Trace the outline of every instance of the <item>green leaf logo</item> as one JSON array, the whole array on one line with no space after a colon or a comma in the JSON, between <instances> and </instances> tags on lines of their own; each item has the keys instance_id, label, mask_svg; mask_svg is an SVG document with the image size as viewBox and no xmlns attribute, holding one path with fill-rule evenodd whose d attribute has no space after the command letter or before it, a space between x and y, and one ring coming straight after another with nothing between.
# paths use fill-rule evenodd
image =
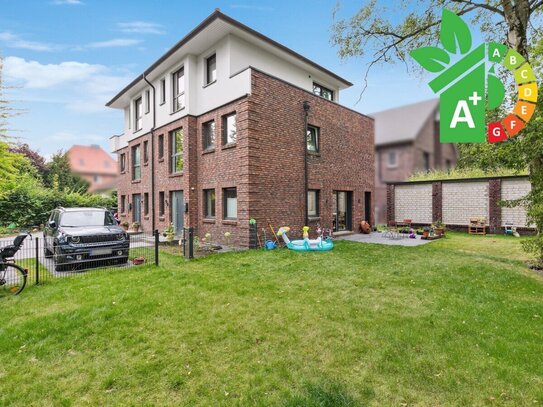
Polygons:
<instances>
[{"instance_id":1,"label":"green leaf logo","mask_svg":"<svg viewBox=\"0 0 543 407\"><path fill-rule=\"evenodd\" d=\"M411 57L415 59L423 68L430 72L436 73L441 71L445 69L450 60L449 54L445 51L439 48L435 47L421 47L410 52Z\"/></svg>"},{"instance_id":2,"label":"green leaf logo","mask_svg":"<svg viewBox=\"0 0 543 407\"><path fill-rule=\"evenodd\" d=\"M444 9L442 13L442 19L440 35L440 39L443 46L448 52L456 54L458 49L462 55L467 53L471 49L472 41L471 33L467 24L458 16L454 13L446 9Z\"/></svg>"}]
</instances>

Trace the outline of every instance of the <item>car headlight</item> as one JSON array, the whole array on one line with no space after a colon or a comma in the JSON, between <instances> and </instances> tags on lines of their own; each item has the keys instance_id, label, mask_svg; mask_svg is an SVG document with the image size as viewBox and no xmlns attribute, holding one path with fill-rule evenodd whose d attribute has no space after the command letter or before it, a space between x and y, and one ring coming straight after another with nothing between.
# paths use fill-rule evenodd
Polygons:
<instances>
[{"instance_id":1,"label":"car headlight","mask_svg":"<svg viewBox=\"0 0 543 407\"><path fill-rule=\"evenodd\" d=\"M80 238L79 236L72 236L70 239L72 243L77 244L79 244L81 239Z\"/></svg>"},{"instance_id":2,"label":"car headlight","mask_svg":"<svg viewBox=\"0 0 543 407\"><path fill-rule=\"evenodd\" d=\"M120 233L118 234L117 235L117 240L121 241L125 239L125 235L124 233Z\"/></svg>"}]
</instances>

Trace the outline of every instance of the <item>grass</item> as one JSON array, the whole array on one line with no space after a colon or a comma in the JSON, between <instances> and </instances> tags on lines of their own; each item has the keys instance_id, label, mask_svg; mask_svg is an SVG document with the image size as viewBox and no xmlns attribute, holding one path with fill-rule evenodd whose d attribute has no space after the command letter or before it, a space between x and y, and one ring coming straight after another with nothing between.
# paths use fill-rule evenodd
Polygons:
<instances>
[{"instance_id":1,"label":"grass","mask_svg":"<svg viewBox=\"0 0 543 407\"><path fill-rule=\"evenodd\" d=\"M497 177L504 176L515 176L528 175L528 169L520 170L521 171L507 168L498 168L488 171L476 168L461 168L457 167L447 170L434 170L418 172L409 177L409 181L422 181L443 180L454 179L477 178Z\"/></svg>"},{"instance_id":2,"label":"grass","mask_svg":"<svg viewBox=\"0 0 543 407\"><path fill-rule=\"evenodd\" d=\"M414 248L338 242L334 250L327 253L296 253L285 250L230 253L189 261L163 253L160 267L144 266L96 274L84 279L70 278L27 289L21 296L3 300L0 316L0 405L51 405L326 406L543 406L543 277L526 269L517 239L450 234L445 239Z\"/></svg>"}]
</instances>

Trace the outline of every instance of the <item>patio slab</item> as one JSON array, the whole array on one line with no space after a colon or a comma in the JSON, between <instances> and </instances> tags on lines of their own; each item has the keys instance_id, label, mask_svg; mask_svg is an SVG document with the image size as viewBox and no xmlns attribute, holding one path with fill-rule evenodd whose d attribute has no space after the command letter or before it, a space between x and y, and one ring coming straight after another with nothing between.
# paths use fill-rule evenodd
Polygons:
<instances>
[{"instance_id":1,"label":"patio slab","mask_svg":"<svg viewBox=\"0 0 543 407\"><path fill-rule=\"evenodd\" d=\"M369 234L362 234L358 233L350 235L338 237L334 240L345 240L359 242L364 243L368 243L388 245L409 246L417 246L426 244L431 242L431 240L422 240L420 236L416 236L416 239L411 239L407 237L402 237L401 239L397 239L385 238L383 232L373 232Z\"/></svg>"}]
</instances>

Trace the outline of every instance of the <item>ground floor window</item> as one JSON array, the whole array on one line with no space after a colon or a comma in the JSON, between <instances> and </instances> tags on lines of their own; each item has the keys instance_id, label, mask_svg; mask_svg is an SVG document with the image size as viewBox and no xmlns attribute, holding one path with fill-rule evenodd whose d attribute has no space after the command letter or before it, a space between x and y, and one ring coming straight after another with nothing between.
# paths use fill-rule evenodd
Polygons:
<instances>
[{"instance_id":1,"label":"ground floor window","mask_svg":"<svg viewBox=\"0 0 543 407\"><path fill-rule=\"evenodd\" d=\"M160 192L159 193L159 216L164 216L165 212L165 196L163 191L162 191Z\"/></svg>"},{"instance_id":2,"label":"ground floor window","mask_svg":"<svg viewBox=\"0 0 543 407\"><path fill-rule=\"evenodd\" d=\"M237 219L237 188L224 188L223 191L223 204L224 206L223 211L224 219Z\"/></svg>"},{"instance_id":3,"label":"ground floor window","mask_svg":"<svg viewBox=\"0 0 543 407\"><path fill-rule=\"evenodd\" d=\"M143 204L144 210L144 215L146 215L146 217L149 213L149 195L150 194L146 193L144 195L144 206Z\"/></svg>"},{"instance_id":4,"label":"ground floor window","mask_svg":"<svg viewBox=\"0 0 543 407\"><path fill-rule=\"evenodd\" d=\"M204 217L210 219L215 218L215 190L213 189L206 189L208 190L204 190L204 204L205 202L204 211Z\"/></svg>"},{"instance_id":5,"label":"ground floor window","mask_svg":"<svg viewBox=\"0 0 543 407\"><path fill-rule=\"evenodd\" d=\"M318 217L319 215L319 190L310 190L309 189L307 198L308 216L311 217Z\"/></svg>"},{"instance_id":6,"label":"ground floor window","mask_svg":"<svg viewBox=\"0 0 543 407\"><path fill-rule=\"evenodd\" d=\"M121 213L125 213L126 211L126 197L125 195L121 195L121 200L120 198L121 206Z\"/></svg>"}]
</instances>

